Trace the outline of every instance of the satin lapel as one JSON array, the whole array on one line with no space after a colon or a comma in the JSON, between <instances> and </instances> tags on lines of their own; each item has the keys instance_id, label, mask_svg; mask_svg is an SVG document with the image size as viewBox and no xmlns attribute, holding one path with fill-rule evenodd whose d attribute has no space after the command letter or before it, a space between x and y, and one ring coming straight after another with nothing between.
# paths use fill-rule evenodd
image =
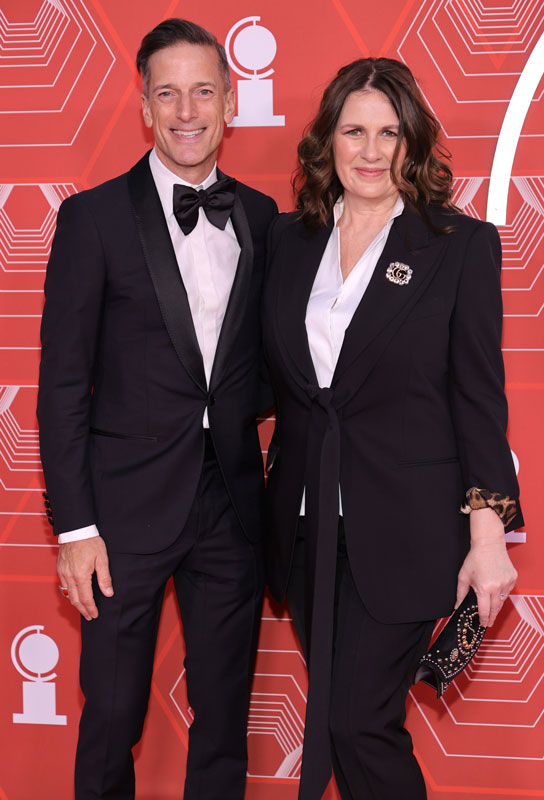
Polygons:
<instances>
[{"instance_id":1,"label":"satin lapel","mask_svg":"<svg viewBox=\"0 0 544 800\"><path fill-rule=\"evenodd\" d=\"M393 223L384 251L379 259L368 287L347 329L333 378L334 385L349 366L382 332L386 334L382 339L383 347L372 347L368 362L364 363L364 375L359 376L363 380L395 331L402 323L432 278L439 265L448 234L434 235L414 212L407 208ZM391 262L400 262L410 267L413 271L410 281L404 285L394 284L386 278L386 270Z\"/></svg>"},{"instance_id":2,"label":"satin lapel","mask_svg":"<svg viewBox=\"0 0 544 800\"><path fill-rule=\"evenodd\" d=\"M238 194L236 194L233 210L230 217L241 249L234 279L220 333L210 379L210 388L215 387L220 381L228 364L228 357L242 324L251 278L254 252L252 238L247 215ZM218 179L226 177L223 173L217 170Z\"/></svg>"},{"instance_id":3,"label":"satin lapel","mask_svg":"<svg viewBox=\"0 0 544 800\"><path fill-rule=\"evenodd\" d=\"M203 362L196 335L186 291L181 276L165 218L146 155L132 169L128 175L129 191L140 238L147 265L154 287L165 325L176 352L185 369L194 382L206 393L207 388Z\"/></svg>"},{"instance_id":4,"label":"satin lapel","mask_svg":"<svg viewBox=\"0 0 544 800\"><path fill-rule=\"evenodd\" d=\"M306 309L316 274L332 230L333 223L332 217L326 227L321 228L314 234L307 233L300 222L294 223L287 241L286 254L281 264L281 276L278 282L278 289L276 305L276 321L278 337L283 344L284 351L288 356L293 376L304 385L308 383L318 384L309 347L305 323Z\"/></svg>"}]
</instances>

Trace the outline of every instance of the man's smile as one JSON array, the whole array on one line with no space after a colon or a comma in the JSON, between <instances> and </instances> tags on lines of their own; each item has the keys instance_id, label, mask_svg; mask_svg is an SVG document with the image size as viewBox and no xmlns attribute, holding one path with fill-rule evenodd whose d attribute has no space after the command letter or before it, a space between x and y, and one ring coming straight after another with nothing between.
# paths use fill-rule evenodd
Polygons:
<instances>
[{"instance_id":1,"label":"man's smile","mask_svg":"<svg viewBox=\"0 0 544 800\"><path fill-rule=\"evenodd\" d=\"M205 128L201 128L196 130L187 131L176 129L172 129L172 131L176 136L180 136L187 139L189 138L193 138L201 134L205 131Z\"/></svg>"}]
</instances>

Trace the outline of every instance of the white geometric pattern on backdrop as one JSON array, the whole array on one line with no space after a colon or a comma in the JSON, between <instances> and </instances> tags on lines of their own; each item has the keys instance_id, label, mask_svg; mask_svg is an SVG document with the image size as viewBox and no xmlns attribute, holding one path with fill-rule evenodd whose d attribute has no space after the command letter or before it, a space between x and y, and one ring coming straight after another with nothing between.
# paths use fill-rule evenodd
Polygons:
<instances>
[{"instance_id":1,"label":"white geometric pattern on backdrop","mask_svg":"<svg viewBox=\"0 0 544 800\"><path fill-rule=\"evenodd\" d=\"M72 723L77 717L77 644L69 613L55 588L54 541L43 514L35 408L40 319L44 273L59 204L69 194L120 172L117 161L126 138L140 141L133 122L139 112L126 61L142 31L152 26L153 14L202 14L204 24L225 34L241 16L264 11L235 4L165 2L154 7L141 0L0 0L0 144L8 171L0 190L0 297L3 334L0 349L8 374L0 388L0 504L4 591L16 614L28 599L50 615L48 626L57 625L65 672L58 683L69 703L70 747L76 739ZM511 596L496 628L489 631L476 658L439 703L427 687L416 686L408 714L432 798L455 795L458 782L462 796L539 794L542 770L527 777L527 769L543 762L544 652L544 598L539 581L528 583L522 568L520 582L527 595ZM516 83L544 29L541 0L393 0L397 16L382 54L403 59L422 80L422 89L450 136L456 173L455 199L467 213L484 220L492 152ZM513 429L520 440L511 442L522 458L522 486L532 486L527 476L533 469L522 428L540 390L533 359L518 377L518 353L533 355L542 348L542 309L544 305L544 177L538 176L543 128L533 111L544 93L540 89L531 103L518 148L525 160L509 183L507 224L499 228L503 247L503 281L508 380L520 382L511 402ZM264 612L249 717L249 798L287 796L299 775L306 689L305 668L286 611ZM156 797L157 763L168 781L179 766L178 750L169 750L170 721L184 737L193 715L187 701L178 614L166 605L171 632L160 640L165 654L155 673L154 697L160 696L143 748L154 742L146 767L151 788L146 796ZM285 81L285 65L297 76L299 50L284 45L293 30L292 15L311 2L302 0L299 7L277 0L269 24L279 44L274 89L279 111L286 112L285 153L293 154L304 119L293 125L296 111L305 111L311 89L313 102L321 88ZM382 10L353 0L329 0L331 68L349 59L333 43L342 40L350 12L361 42L372 29L373 49L378 47ZM271 131L259 131L259 143L269 148L278 175L261 175L257 167L246 168L264 191L279 192L279 174L291 171ZM241 172L252 161L240 130L225 145L225 158L234 158ZM318 75L323 58L310 34L300 45ZM70 780L68 757L58 771L67 786ZM535 553L536 535L517 554ZM522 499L528 520L532 500ZM2 784L0 795L17 797ZM362 4L369 19L357 19ZM23 781L23 771L14 770L16 781ZM33 620L18 622L16 631Z\"/></svg>"},{"instance_id":2,"label":"white geometric pattern on backdrop","mask_svg":"<svg viewBox=\"0 0 544 800\"><path fill-rule=\"evenodd\" d=\"M407 64L421 62L422 48L427 58L429 72L420 69L420 74L425 76L424 89L427 99L443 123L448 116L440 110L453 102L458 112L443 125L448 139L465 138L496 138L498 133L495 114L461 114L463 104L493 104L497 110L510 102L515 85L538 38L544 29L544 18L541 0L527 0L499 7L495 2L484 3L477 0L427 0L420 5L398 47L399 55ZM537 102L543 95L542 91L533 98Z\"/></svg>"},{"instance_id":3,"label":"white geometric pattern on backdrop","mask_svg":"<svg viewBox=\"0 0 544 800\"><path fill-rule=\"evenodd\" d=\"M544 179L540 176L516 176L511 179L510 194L510 218L507 224L499 227L503 252L502 282L505 318L539 318L544 308ZM466 213L476 218L481 218L483 200L488 191L489 179L482 177L457 177L454 183L454 201ZM540 350L527 342L526 351Z\"/></svg>"},{"instance_id":4,"label":"white geometric pattern on backdrop","mask_svg":"<svg viewBox=\"0 0 544 800\"><path fill-rule=\"evenodd\" d=\"M84 3L79 0L44 0L33 20L11 20L0 8L0 56L2 68L0 75L0 147L42 147L73 144L116 60L114 54Z\"/></svg>"},{"instance_id":5,"label":"white geometric pattern on backdrop","mask_svg":"<svg viewBox=\"0 0 544 800\"><path fill-rule=\"evenodd\" d=\"M50 184L27 183L0 185L0 316L3 334L0 350L10 352L19 360L31 356L35 359L39 352L39 328L43 299L43 280L55 227L58 208L64 199L78 190L74 184ZM37 533L36 547L43 539L43 506L40 495L42 481L37 426L34 415L36 387L31 385L19 386L0 386L0 485L4 491L0 495L0 515L5 518L17 514L28 519L33 518ZM18 540L14 536L11 545Z\"/></svg>"},{"instance_id":6,"label":"white geometric pattern on backdrop","mask_svg":"<svg viewBox=\"0 0 544 800\"><path fill-rule=\"evenodd\" d=\"M6 272L39 272L40 276L36 281L36 288L42 289L44 275L56 223L56 215L61 202L69 195L75 193L76 189L72 184L18 184L20 185L6 184L0 186L0 269ZM43 216L36 221L36 227L18 227L10 217L9 200L14 190L25 193L31 202L38 202L44 198L47 203Z\"/></svg>"},{"instance_id":7,"label":"white geometric pattern on backdrop","mask_svg":"<svg viewBox=\"0 0 544 800\"><path fill-rule=\"evenodd\" d=\"M269 756L266 760L266 772L261 768L252 769L249 774L253 777L296 779L300 776L306 695L306 677L303 657L298 649L258 649L257 662L253 682L248 722L248 738L250 743L254 737L259 737ZM169 699L186 732L194 719L193 711L188 703L185 680L185 669L181 669L168 692ZM264 616L262 621L263 627L270 624L283 626L291 620L287 617L277 619Z\"/></svg>"},{"instance_id":8,"label":"white geometric pattern on backdrop","mask_svg":"<svg viewBox=\"0 0 544 800\"><path fill-rule=\"evenodd\" d=\"M28 429L22 428L12 410L11 406L19 391L19 387L9 386L0 388L0 459L2 466L0 470L0 487L5 491L26 490L27 485L19 485L17 473L28 473L40 469L40 460L38 434L37 429Z\"/></svg>"},{"instance_id":9,"label":"white geometric pattern on backdrop","mask_svg":"<svg viewBox=\"0 0 544 800\"><path fill-rule=\"evenodd\" d=\"M544 596L528 595L513 595L508 602L508 624L505 637L495 638L494 629L489 630L472 662L439 701L446 715L438 713L436 704L427 707L417 699L413 690L411 696L416 708L423 718L444 755L451 757L544 761L544 712L543 707L544 683ZM508 735L502 752L496 741L490 746L484 730L491 726L499 730L515 732L515 736ZM464 731L461 737L455 732L460 726Z\"/></svg>"}]
</instances>

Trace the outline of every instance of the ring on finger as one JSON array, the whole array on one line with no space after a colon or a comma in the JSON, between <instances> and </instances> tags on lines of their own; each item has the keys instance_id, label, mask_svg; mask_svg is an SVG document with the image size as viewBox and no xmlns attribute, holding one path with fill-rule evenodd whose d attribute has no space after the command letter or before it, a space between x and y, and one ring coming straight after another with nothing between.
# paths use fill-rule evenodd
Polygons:
<instances>
[{"instance_id":1,"label":"ring on finger","mask_svg":"<svg viewBox=\"0 0 544 800\"><path fill-rule=\"evenodd\" d=\"M502 600L506 599L508 596L508 594L501 594L503 593L499 594L499 599Z\"/></svg>"},{"instance_id":2,"label":"ring on finger","mask_svg":"<svg viewBox=\"0 0 544 800\"><path fill-rule=\"evenodd\" d=\"M68 587L61 585L58 586L59 590L64 597L68 597L69 596L69 592Z\"/></svg>"}]
</instances>

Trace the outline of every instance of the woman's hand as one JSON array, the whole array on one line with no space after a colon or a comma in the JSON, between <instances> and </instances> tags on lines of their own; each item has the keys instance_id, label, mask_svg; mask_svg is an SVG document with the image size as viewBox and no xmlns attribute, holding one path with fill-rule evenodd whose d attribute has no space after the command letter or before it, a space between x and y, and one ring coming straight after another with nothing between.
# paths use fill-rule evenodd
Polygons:
<instances>
[{"instance_id":1,"label":"woman's hand","mask_svg":"<svg viewBox=\"0 0 544 800\"><path fill-rule=\"evenodd\" d=\"M477 596L479 616L481 624L487 627L492 626L505 600L515 585L517 578L517 573L507 553L503 523L492 508L476 509L470 513L471 546L459 573L458 580L456 607L461 603L472 585Z\"/></svg>"}]
</instances>

